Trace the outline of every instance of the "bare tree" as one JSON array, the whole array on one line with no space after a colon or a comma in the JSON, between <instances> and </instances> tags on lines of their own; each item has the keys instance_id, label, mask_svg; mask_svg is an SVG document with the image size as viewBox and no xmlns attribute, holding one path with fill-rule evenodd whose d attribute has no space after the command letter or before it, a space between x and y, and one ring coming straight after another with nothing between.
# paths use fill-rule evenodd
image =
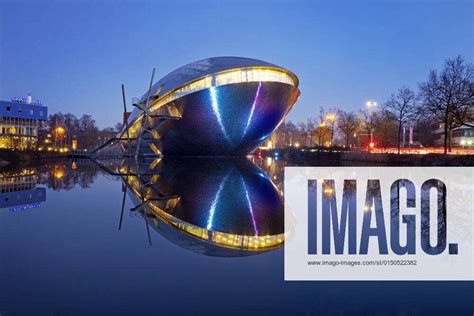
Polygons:
<instances>
[{"instance_id":1,"label":"bare tree","mask_svg":"<svg viewBox=\"0 0 474 316\"><path fill-rule=\"evenodd\" d=\"M323 122L318 125L314 131L314 135L317 137L318 143L319 146L323 146L326 138L329 140L330 135L331 131L329 127Z\"/></svg>"},{"instance_id":2,"label":"bare tree","mask_svg":"<svg viewBox=\"0 0 474 316\"><path fill-rule=\"evenodd\" d=\"M359 120L356 114L352 112L347 112L340 110L337 115L337 125L339 130L343 133L345 141L345 146L348 147L350 138L357 129L359 125Z\"/></svg>"},{"instance_id":3,"label":"bare tree","mask_svg":"<svg viewBox=\"0 0 474 316\"><path fill-rule=\"evenodd\" d=\"M331 108L329 113L325 113L327 114L324 116L325 125L326 124L329 126L330 130L330 145L333 146L333 142L335 129L336 128L337 120L336 114L337 110L335 108Z\"/></svg>"},{"instance_id":4,"label":"bare tree","mask_svg":"<svg viewBox=\"0 0 474 316\"><path fill-rule=\"evenodd\" d=\"M446 154L448 150L448 138L450 143L450 137L452 129L464 125L473 127L472 122L474 118L473 106L474 104L474 85L473 81L474 73L474 69L472 64L466 64L461 56L456 57L458 58L446 60L444 68L439 75L436 70L431 70L430 74L427 81L420 84L420 95L423 100L422 110L426 112L444 124L444 153Z\"/></svg>"},{"instance_id":5,"label":"bare tree","mask_svg":"<svg viewBox=\"0 0 474 316\"><path fill-rule=\"evenodd\" d=\"M298 134L299 132L297 127L293 122L289 121L284 121L278 128L276 132L277 132L278 138L278 142L282 147L286 147L288 145L294 143L297 138L298 138Z\"/></svg>"},{"instance_id":6,"label":"bare tree","mask_svg":"<svg viewBox=\"0 0 474 316\"><path fill-rule=\"evenodd\" d=\"M94 120L91 115L84 114L79 120L80 135L79 136L80 139L79 142L82 146L81 147L89 149L97 145L98 141L98 135L99 131Z\"/></svg>"},{"instance_id":7,"label":"bare tree","mask_svg":"<svg viewBox=\"0 0 474 316\"><path fill-rule=\"evenodd\" d=\"M302 122L298 123L298 127L300 131L304 136L305 143L305 147L307 144L307 137L310 136L310 144L311 146L313 132L315 129L317 125L316 120L310 116L305 123Z\"/></svg>"},{"instance_id":8,"label":"bare tree","mask_svg":"<svg viewBox=\"0 0 474 316\"><path fill-rule=\"evenodd\" d=\"M119 122L115 124L114 127L115 131L118 132L122 131L122 130L124 126L125 125L121 122Z\"/></svg>"},{"instance_id":9,"label":"bare tree","mask_svg":"<svg viewBox=\"0 0 474 316\"><path fill-rule=\"evenodd\" d=\"M378 119L378 115L377 112L367 111L362 111L360 117L360 128L363 133L369 137L369 141L372 142L373 140L373 134L375 130L377 123Z\"/></svg>"},{"instance_id":10,"label":"bare tree","mask_svg":"<svg viewBox=\"0 0 474 316\"><path fill-rule=\"evenodd\" d=\"M314 135L317 137L319 146L323 146L324 140L325 137L329 135L330 131L326 123L326 113L324 108L320 106L320 109L314 132Z\"/></svg>"},{"instance_id":11,"label":"bare tree","mask_svg":"<svg viewBox=\"0 0 474 316\"><path fill-rule=\"evenodd\" d=\"M400 148L402 127L406 124L415 120L415 116L417 111L416 95L414 91L407 87L403 87L399 89L397 94L392 94L389 100L385 103L384 108L387 113L388 113L390 118L397 123L398 127L398 131L397 144L398 152L400 155Z\"/></svg>"},{"instance_id":12,"label":"bare tree","mask_svg":"<svg viewBox=\"0 0 474 316\"><path fill-rule=\"evenodd\" d=\"M380 146L384 147L391 146L396 146L397 144L396 140L398 135L397 130L398 126L391 118L391 114L386 111L375 112L375 128L377 131L378 138Z\"/></svg>"}]
</instances>

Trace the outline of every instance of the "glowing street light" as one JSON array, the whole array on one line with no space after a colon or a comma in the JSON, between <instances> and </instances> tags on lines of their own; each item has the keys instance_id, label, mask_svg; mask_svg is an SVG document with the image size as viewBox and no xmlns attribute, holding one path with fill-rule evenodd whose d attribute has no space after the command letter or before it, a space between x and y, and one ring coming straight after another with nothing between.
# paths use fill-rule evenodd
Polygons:
<instances>
[{"instance_id":1,"label":"glowing street light","mask_svg":"<svg viewBox=\"0 0 474 316\"><path fill-rule=\"evenodd\" d=\"M65 130L63 127L59 126L55 128L55 132L59 135L60 135L64 134Z\"/></svg>"},{"instance_id":2,"label":"glowing street light","mask_svg":"<svg viewBox=\"0 0 474 316\"><path fill-rule=\"evenodd\" d=\"M325 117L326 120L331 123L331 138L330 143L331 147L333 145L334 131L334 124L336 119L336 115L332 113L328 114Z\"/></svg>"},{"instance_id":3,"label":"glowing street light","mask_svg":"<svg viewBox=\"0 0 474 316\"><path fill-rule=\"evenodd\" d=\"M366 105L368 109L373 108L377 106L377 102L369 100L369 101L366 102Z\"/></svg>"},{"instance_id":4,"label":"glowing street light","mask_svg":"<svg viewBox=\"0 0 474 316\"><path fill-rule=\"evenodd\" d=\"M65 128L61 126L58 126L54 128L54 147L56 148L58 144L57 145L57 140L59 137L60 145L62 145L62 139L65 135Z\"/></svg>"},{"instance_id":5,"label":"glowing street light","mask_svg":"<svg viewBox=\"0 0 474 316\"><path fill-rule=\"evenodd\" d=\"M60 167L59 168L58 166L54 168L53 174L55 178L59 180L60 179L62 179L65 175L65 174L64 170Z\"/></svg>"},{"instance_id":6,"label":"glowing street light","mask_svg":"<svg viewBox=\"0 0 474 316\"><path fill-rule=\"evenodd\" d=\"M325 118L326 120L330 122L334 122L336 118L336 115L334 114L327 114Z\"/></svg>"},{"instance_id":7,"label":"glowing street light","mask_svg":"<svg viewBox=\"0 0 474 316\"><path fill-rule=\"evenodd\" d=\"M377 102L369 100L369 101L366 102L366 105L368 109L369 114L370 114L370 110L376 107L377 106ZM370 132L370 141L372 144L373 140L373 135L374 129L372 128Z\"/></svg>"}]
</instances>

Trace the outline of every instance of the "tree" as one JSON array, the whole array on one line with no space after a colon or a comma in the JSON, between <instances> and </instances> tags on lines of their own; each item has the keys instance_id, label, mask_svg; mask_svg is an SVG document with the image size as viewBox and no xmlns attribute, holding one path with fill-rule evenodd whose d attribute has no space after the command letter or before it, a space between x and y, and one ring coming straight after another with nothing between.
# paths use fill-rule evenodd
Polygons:
<instances>
[{"instance_id":1,"label":"tree","mask_svg":"<svg viewBox=\"0 0 474 316\"><path fill-rule=\"evenodd\" d=\"M389 114L389 118L396 122L398 127L398 131L397 144L398 152L400 155L400 148L402 127L406 124L415 120L415 116L418 110L416 100L416 95L414 91L407 87L403 87L399 89L397 94L392 94L389 100L384 104L384 110Z\"/></svg>"},{"instance_id":2,"label":"tree","mask_svg":"<svg viewBox=\"0 0 474 316\"><path fill-rule=\"evenodd\" d=\"M421 110L444 124L444 153L446 154L448 150L448 140L450 149L450 137L452 129L464 125L473 127L472 122L474 118L473 106L474 104L474 88L473 79L474 69L472 64L466 64L461 56L456 57L458 58L446 60L443 70L438 74L436 70L431 70L427 81L420 84L420 95L423 101Z\"/></svg>"},{"instance_id":3,"label":"tree","mask_svg":"<svg viewBox=\"0 0 474 316\"><path fill-rule=\"evenodd\" d=\"M124 126L125 125L121 122L119 122L115 124L114 128L116 132L118 132L122 131L122 130Z\"/></svg>"},{"instance_id":4,"label":"tree","mask_svg":"<svg viewBox=\"0 0 474 316\"><path fill-rule=\"evenodd\" d=\"M334 109L330 110L332 111L331 113L327 113L324 118L325 122L330 126L330 145L333 146L334 133L337 121L336 114L335 115L336 110Z\"/></svg>"},{"instance_id":5,"label":"tree","mask_svg":"<svg viewBox=\"0 0 474 316\"><path fill-rule=\"evenodd\" d=\"M378 119L378 114L377 112L367 111L362 111L360 117L360 123L361 121L360 127L362 131L366 135L368 136L370 142L374 141L373 140L373 135Z\"/></svg>"},{"instance_id":6,"label":"tree","mask_svg":"<svg viewBox=\"0 0 474 316\"><path fill-rule=\"evenodd\" d=\"M79 143L82 143L82 147L85 148L92 148L97 145L98 137L98 133L99 131L97 127L94 119L92 119L92 116L88 115L83 115L79 120L79 127L83 137Z\"/></svg>"},{"instance_id":7,"label":"tree","mask_svg":"<svg viewBox=\"0 0 474 316\"><path fill-rule=\"evenodd\" d=\"M325 137L329 135L330 131L326 124L326 116L325 111L323 107L320 107L320 112L318 117L318 121L316 123L316 128L314 132L315 136L317 136L318 140L318 144L319 146L323 146ZM331 142L332 144L332 140L331 138Z\"/></svg>"},{"instance_id":8,"label":"tree","mask_svg":"<svg viewBox=\"0 0 474 316\"><path fill-rule=\"evenodd\" d=\"M432 123L433 125L432 119L428 117L420 116L415 124L414 133L417 139L423 146L430 147L434 145L433 137L431 132L432 130Z\"/></svg>"},{"instance_id":9,"label":"tree","mask_svg":"<svg viewBox=\"0 0 474 316\"><path fill-rule=\"evenodd\" d=\"M314 132L314 135L317 137L319 146L323 146L326 138L329 138L331 131L329 127L323 122L318 125Z\"/></svg>"},{"instance_id":10,"label":"tree","mask_svg":"<svg viewBox=\"0 0 474 316\"><path fill-rule=\"evenodd\" d=\"M382 111L374 113L375 121L375 125L374 129L376 129L378 138L379 146L385 147L392 146L396 146L397 144L396 140L398 135L397 126L395 122L391 118L391 114L386 111Z\"/></svg>"},{"instance_id":11,"label":"tree","mask_svg":"<svg viewBox=\"0 0 474 316\"><path fill-rule=\"evenodd\" d=\"M57 126L63 126L64 124L64 116L61 112L57 112L59 113L56 113L49 115L48 120L48 125L50 129L54 129Z\"/></svg>"},{"instance_id":12,"label":"tree","mask_svg":"<svg viewBox=\"0 0 474 316\"><path fill-rule=\"evenodd\" d=\"M316 120L310 116L305 123L302 122L298 123L298 127L300 131L304 136L305 146L307 145L307 136L310 136L310 146L312 143L312 136L314 131L316 127Z\"/></svg>"},{"instance_id":13,"label":"tree","mask_svg":"<svg viewBox=\"0 0 474 316\"><path fill-rule=\"evenodd\" d=\"M357 115L352 112L347 112L340 110L339 112L338 110L337 121L337 126L339 130L343 133L345 141L345 146L349 148L349 142L350 138L357 129L359 125L359 120L357 117Z\"/></svg>"},{"instance_id":14,"label":"tree","mask_svg":"<svg viewBox=\"0 0 474 316\"><path fill-rule=\"evenodd\" d=\"M283 148L290 144L294 143L294 140L297 139L298 134L298 130L297 126L290 121L287 122L285 121L280 124L280 125L273 134L276 134L276 138L275 147L279 148Z\"/></svg>"},{"instance_id":15,"label":"tree","mask_svg":"<svg viewBox=\"0 0 474 316\"><path fill-rule=\"evenodd\" d=\"M67 143L70 144L71 142L72 137L76 136L78 134L79 130L79 121L75 115L70 113L66 113L64 116L64 128L66 129L67 137Z\"/></svg>"}]
</instances>

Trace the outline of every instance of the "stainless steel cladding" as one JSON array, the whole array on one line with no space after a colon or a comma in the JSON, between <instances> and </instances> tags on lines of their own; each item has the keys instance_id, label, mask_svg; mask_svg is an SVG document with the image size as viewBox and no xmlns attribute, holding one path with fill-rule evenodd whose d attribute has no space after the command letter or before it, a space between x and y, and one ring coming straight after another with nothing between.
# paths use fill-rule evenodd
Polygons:
<instances>
[{"instance_id":1,"label":"stainless steel cladding","mask_svg":"<svg viewBox=\"0 0 474 316\"><path fill-rule=\"evenodd\" d=\"M129 137L136 140L131 143L135 148L137 143L136 138L141 140L140 150L144 153L161 154L168 156L227 156L244 155L253 150L267 138L283 120L295 103L300 94L296 75L285 69L259 60L235 57L216 57L195 62L175 70L153 85L151 91L138 100L137 105L146 111L135 109L129 120Z\"/></svg>"}]
</instances>

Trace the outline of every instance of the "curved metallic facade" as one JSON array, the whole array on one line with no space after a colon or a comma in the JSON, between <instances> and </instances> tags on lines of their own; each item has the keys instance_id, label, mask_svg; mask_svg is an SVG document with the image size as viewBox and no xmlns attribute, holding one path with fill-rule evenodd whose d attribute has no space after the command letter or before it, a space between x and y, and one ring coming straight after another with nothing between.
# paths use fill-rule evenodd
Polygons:
<instances>
[{"instance_id":1,"label":"curved metallic facade","mask_svg":"<svg viewBox=\"0 0 474 316\"><path fill-rule=\"evenodd\" d=\"M124 162L119 169L134 204L144 206L134 211L143 216L149 225L167 239L183 247L202 254L216 256L243 256L256 254L281 247L285 239L283 197L265 173L245 158L240 160L222 159L165 159L158 162L139 164Z\"/></svg>"},{"instance_id":2,"label":"curved metallic facade","mask_svg":"<svg viewBox=\"0 0 474 316\"><path fill-rule=\"evenodd\" d=\"M151 101L146 109L153 114L146 117L139 110L135 110L130 119L130 138L137 138L142 128L151 131L152 146L149 139L142 140L141 147L144 153L162 154L166 156L228 156L245 155L254 149L268 137L282 121L299 97L298 80L294 74L278 66L252 59L232 57L220 57L207 59L182 67L159 80L151 89ZM139 100L140 104L147 104L148 93ZM175 119L163 119L167 116ZM155 98L153 92L157 93Z\"/></svg>"}]
</instances>

